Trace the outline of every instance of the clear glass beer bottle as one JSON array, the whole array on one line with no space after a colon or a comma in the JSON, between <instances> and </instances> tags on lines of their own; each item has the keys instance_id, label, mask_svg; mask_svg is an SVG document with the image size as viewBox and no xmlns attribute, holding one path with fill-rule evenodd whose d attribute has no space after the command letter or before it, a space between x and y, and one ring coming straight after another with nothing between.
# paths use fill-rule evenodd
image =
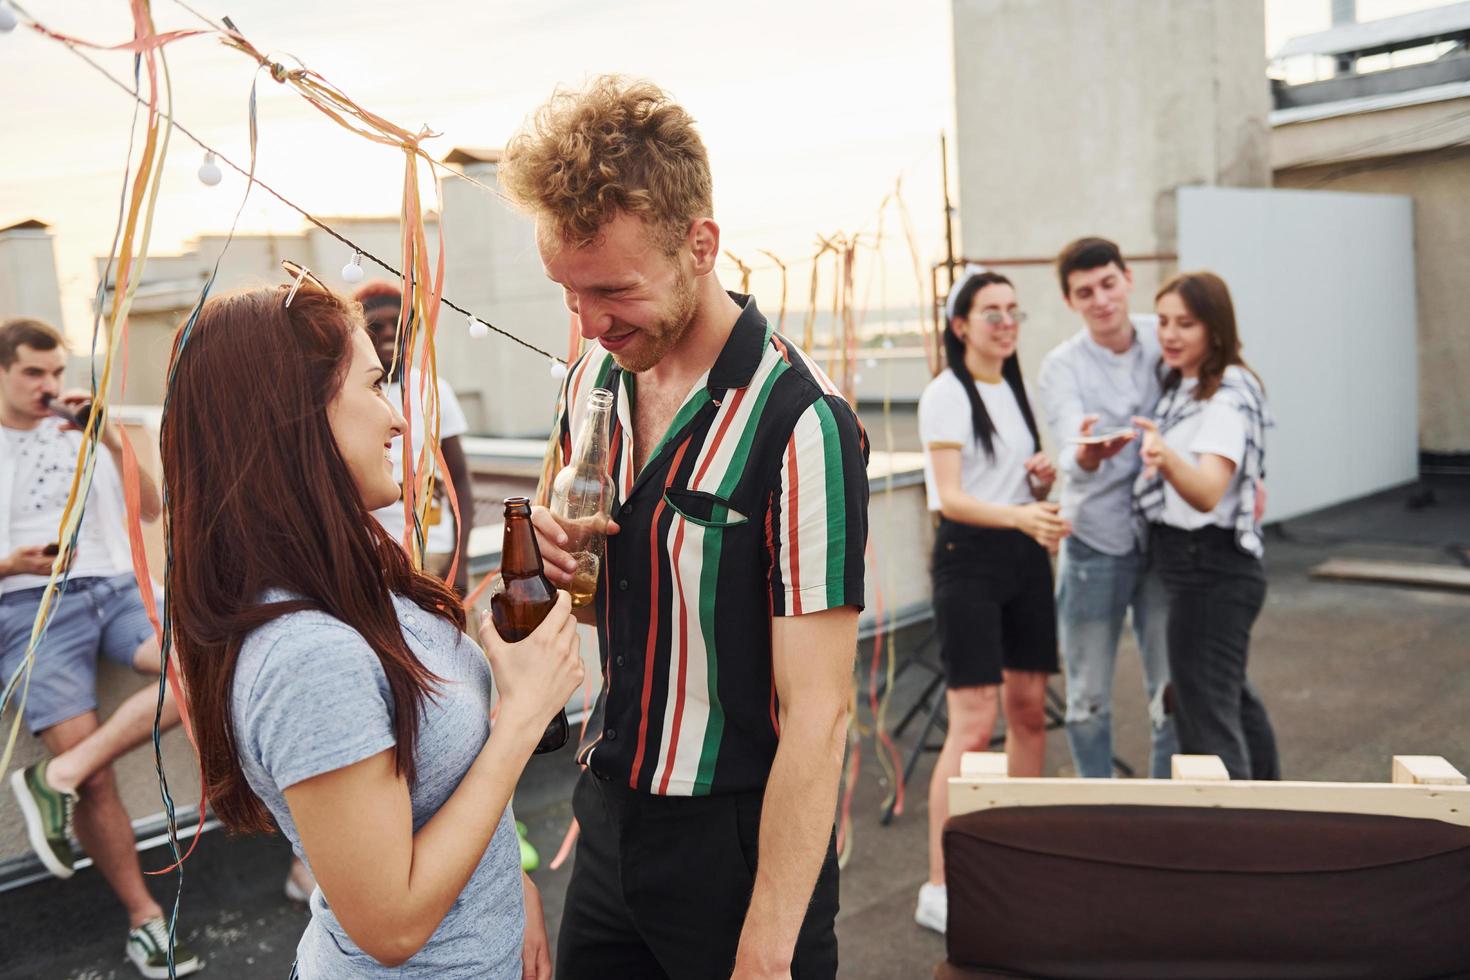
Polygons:
<instances>
[{"instance_id":1,"label":"clear glass beer bottle","mask_svg":"<svg viewBox=\"0 0 1470 980\"><path fill-rule=\"evenodd\" d=\"M595 595L602 565L605 558L606 532L614 488L609 473L609 434L613 400L613 392L597 387L587 397L587 412L567 465L558 472L552 484L550 509L569 537L565 550L578 562L569 588L574 606L588 605Z\"/></svg>"}]
</instances>

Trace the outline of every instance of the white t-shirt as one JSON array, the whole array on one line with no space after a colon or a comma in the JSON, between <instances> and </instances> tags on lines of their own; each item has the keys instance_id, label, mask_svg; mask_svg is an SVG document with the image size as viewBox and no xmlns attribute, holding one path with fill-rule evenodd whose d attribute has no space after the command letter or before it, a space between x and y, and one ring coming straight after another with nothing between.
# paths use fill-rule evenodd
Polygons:
<instances>
[{"instance_id":1,"label":"white t-shirt","mask_svg":"<svg viewBox=\"0 0 1470 980\"><path fill-rule=\"evenodd\" d=\"M77 444L63 429L61 419L46 418L31 430L0 428L4 435L3 465L15 467L8 519L10 548L57 543L59 526L77 467ZM101 484L95 477L84 513L70 577L110 577L130 570L131 566L117 567L111 556L100 510L93 506ZM6 591L46 586L47 576L18 575L5 578ZM100 445L97 452L109 452Z\"/></svg>"},{"instance_id":2,"label":"white t-shirt","mask_svg":"<svg viewBox=\"0 0 1470 980\"><path fill-rule=\"evenodd\" d=\"M1237 466L1225 493L1212 512L1200 512L1189 505L1169 483L1165 482L1165 505L1162 521L1167 525L1190 531L1212 525L1233 529L1241 497L1242 472L1240 466L1245 451L1247 419L1239 410L1239 395L1222 387L1206 402L1201 410L1180 422L1163 435L1165 443L1196 466L1204 453L1228 458ZM1197 386L1197 379L1187 378L1181 381L1176 398L1189 398Z\"/></svg>"},{"instance_id":3,"label":"white t-shirt","mask_svg":"<svg viewBox=\"0 0 1470 980\"><path fill-rule=\"evenodd\" d=\"M440 496L439 521L425 528L426 552L432 554L446 554L454 551L457 541L452 510L442 488L447 477L436 470L436 491ZM440 410L439 436L441 441L467 432L467 422L462 409L449 384L440 377L437 384ZM409 432L412 442L412 452L416 465L425 440L424 406L417 383L409 375L410 397ZM404 506L401 500L374 511L374 515L393 538L402 542L405 530ZM389 452L394 478L401 486L403 479L402 458L404 439L400 437L392 442ZM403 394L399 383L389 382L384 389L387 399L401 411Z\"/></svg>"},{"instance_id":4,"label":"white t-shirt","mask_svg":"<svg viewBox=\"0 0 1470 980\"><path fill-rule=\"evenodd\" d=\"M1033 502L1024 464L1036 451L1035 442L1012 390L1007 382L989 383L974 381L995 430L992 434L994 459L988 457L974 431L970 403L961 381L948 368L928 384L920 399L918 413L920 435L924 450L925 477L929 510L941 511L940 499L932 462L933 449L961 449L961 488L964 493L985 502L1005 505Z\"/></svg>"}]
</instances>

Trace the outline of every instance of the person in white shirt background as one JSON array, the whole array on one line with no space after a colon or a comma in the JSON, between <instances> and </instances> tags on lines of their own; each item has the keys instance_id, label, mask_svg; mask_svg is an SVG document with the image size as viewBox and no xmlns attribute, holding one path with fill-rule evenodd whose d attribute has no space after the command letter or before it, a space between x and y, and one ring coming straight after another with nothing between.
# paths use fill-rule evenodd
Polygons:
<instances>
[{"instance_id":1,"label":"person in white shirt background","mask_svg":"<svg viewBox=\"0 0 1470 980\"><path fill-rule=\"evenodd\" d=\"M930 876L920 891L915 917L919 925L944 932L947 908L941 843L950 777L959 775L961 754L987 746L1003 700L1009 775L1041 776L1045 749L1045 687L1048 675L1059 669L1051 557L1070 528L1055 504L1044 502L1056 478L1055 467L1040 450L1039 433L1016 353L1019 329L1025 320L1010 280L994 272L969 270L948 298L945 344L949 367L927 386L918 405L929 508L938 518L933 564L933 591L937 633L946 674L948 727L930 786Z\"/></svg>"},{"instance_id":2,"label":"person in white shirt background","mask_svg":"<svg viewBox=\"0 0 1470 980\"><path fill-rule=\"evenodd\" d=\"M1243 361L1232 300L1225 282L1209 271L1177 274L1160 289L1156 301L1164 374L1160 401L1152 416L1132 420L1144 432L1141 453L1144 468L1135 486L1135 505L1169 598L1167 638L1174 719L1183 753L1219 755L1233 779L1279 779L1280 766L1275 738L1265 706L1246 674L1251 630L1265 600L1266 584L1257 497L1264 472L1265 430L1272 425L1261 380Z\"/></svg>"},{"instance_id":3,"label":"person in white shirt background","mask_svg":"<svg viewBox=\"0 0 1470 980\"><path fill-rule=\"evenodd\" d=\"M449 583L462 597L468 592L468 538L474 523L474 506L470 474L460 437L468 428L464 413L450 385L441 378L438 382L440 448L448 473L436 473L436 497L425 532L424 569L442 580L446 580L457 547L460 558L455 580ZM400 287L385 281L374 281L359 287L354 298L362 305L368 330L385 370L393 370L395 337L402 303ZM423 401L416 377L400 362L385 388L386 395L402 410L405 383L410 393L407 437L394 440L390 453L397 482L403 483L403 447L410 438L415 462L426 439ZM402 500L372 512L395 540L404 540L405 516ZM457 525L443 485L446 478L453 487L460 518Z\"/></svg>"},{"instance_id":4,"label":"person in white shirt background","mask_svg":"<svg viewBox=\"0 0 1470 980\"><path fill-rule=\"evenodd\" d=\"M66 584L53 601L55 610L36 652L31 675L14 696L13 708L25 690L24 720L53 756L10 773L10 783L26 823L27 838L44 867L61 879L74 874L73 832L126 910L130 929L124 951L145 977L168 976L162 948L167 936L161 908L146 886L135 847L134 832L119 795L111 763L152 736L158 696L156 681L144 684L103 721L97 716L96 677L100 658L156 678L161 664L159 645L133 571L121 472L125 434L116 423L103 419L95 468ZM74 423L59 418L91 400L83 391L61 391L68 358L65 339L53 326L34 319L17 318L0 325L0 685L8 683L22 664L60 542L58 536L84 438ZM162 505L155 481L139 468L139 508L142 521L157 521ZM196 973L204 963L187 948L175 945L175 975ZM180 718L171 694L166 694L160 726L167 730Z\"/></svg>"}]
</instances>

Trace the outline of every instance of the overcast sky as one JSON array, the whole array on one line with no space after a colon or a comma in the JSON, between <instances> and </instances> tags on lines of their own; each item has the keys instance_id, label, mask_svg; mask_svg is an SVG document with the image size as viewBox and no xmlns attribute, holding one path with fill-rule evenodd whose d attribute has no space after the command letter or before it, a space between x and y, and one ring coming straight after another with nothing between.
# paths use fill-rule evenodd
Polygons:
<instances>
[{"instance_id":1,"label":"overcast sky","mask_svg":"<svg viewBox=\"0 0 1470 980\"><path fill-rule=\"evenodd\" d=\"M213 18L226 14L262 49L295 55L364 105L410 128L425 124L444 135L427 145L439 158L457 145L498 146L557 84L575 85L590 74L616 70L654 78L695 113L711 154L725 245L740 255L764 248L789 257L808 254L815 233L871 227L878 204L900 174L926 259L941 255L938 138L952 116L949 0L675 2L671 0L552 0L406 4L372 0L327 4L285 0L198 0L191 5ZM90 257L106 252L113 228L130 116L129 99L59 45L26 29L0 36L0 226L32 216L53 224L68 329L84 329L94 281ZM279 85L260 81L260 176L317 215L396 213L399 204L402 156L347 134ZM244 162L250 62L209 38L193 38L168 47L177 118L204 139ZM154 252L172 251L196 234L227 229L244 182L232 174L217 188L205 188L194 178L202 153L177 135L169 155L153 239ZM94 40L123 41L131 30L124 0L24 0L23 6L50 28ZM1266 0L1268 53L1287 38L1328 27L1330 0ZM297 215L254 194L241 223L246 230L297 231ZM1431 0L1357 0L1361 20L1439 4ZM200 25L172 0L154 0L160 30ZM116 75L128 72L127 55L97 55Z\"/></svg>"}]
</instances>

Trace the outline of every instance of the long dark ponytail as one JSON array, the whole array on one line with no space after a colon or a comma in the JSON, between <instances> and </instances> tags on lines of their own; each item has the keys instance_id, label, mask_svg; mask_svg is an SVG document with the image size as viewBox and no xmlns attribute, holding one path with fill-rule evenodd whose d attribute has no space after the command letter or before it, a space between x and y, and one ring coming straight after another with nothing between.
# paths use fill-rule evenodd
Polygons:
<instances>
[{"instance_id":1,"label":"long dark ponytail","mask_svg":"<svg viewBox=\"0 0 1470 980\"><path fill-rule=\"evenodd\" d=\"M970 403L973 429L988 458L994 459L993 438L995 429L965 361L965 343L954 329L953 319L967 319L976 294L984 287L995 284L1013 285L1007 277L992 271L986 271L970 276L959 289L949 315L949 324L943 335L949 369L961 383ZM1034 451L1040 451L1040 442L1037 424L1027 396L1017 352L1013 353L1002 364L1001 375L1011 389L1034 442Z\"/></svg>"}]
</instances>

